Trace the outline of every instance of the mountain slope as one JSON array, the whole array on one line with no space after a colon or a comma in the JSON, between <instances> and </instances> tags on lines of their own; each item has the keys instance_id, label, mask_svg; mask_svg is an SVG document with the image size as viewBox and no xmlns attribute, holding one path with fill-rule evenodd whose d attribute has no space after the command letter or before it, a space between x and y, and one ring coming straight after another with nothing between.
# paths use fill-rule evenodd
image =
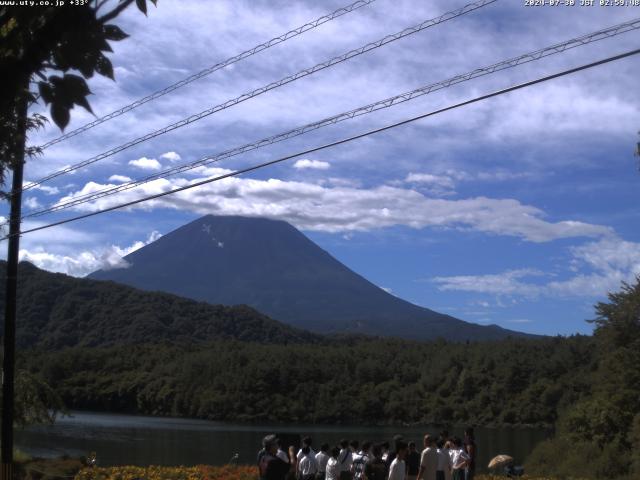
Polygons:
<instances>
[{"instance_id":1,"label":"mountain slope","mask_svg":"<svg viewBox=\"0 0 640 480\"><path fill-rule=\"evenodd\" d=\"M57 349L76 346L93 347L169 342L174 343L199 343L229 339L267 343L316 343L324 341L320 337L277 322L246 306L229 307L198 302L165 293L146 292L127 286L51 273L41 270L23 261L19 268L17 327L17 345L20 349L31 348ZM4 278L7 262L0 262L0 277ZM0 308L4 309L4 289L0 289Z\"/></svg>"},{"instance_id":2,"label":"mountain slope","mask_svg":"<svg viewBox=\"0 0 640 480\"><path fill-rule=\"evenodd\" d=\"M346 267L286 222L257 218L233 217L219 217L208 215L183 226L125 257L130 268L94 272L89 278L113 281L152 291L163 291L215 304L247 304L272 317L297 327L319 332L348 332L419 339L480 340L497 339L521 334L494 326L482 326L466 322L412 304L389 294Z\"/></svg>"}]
</instances>

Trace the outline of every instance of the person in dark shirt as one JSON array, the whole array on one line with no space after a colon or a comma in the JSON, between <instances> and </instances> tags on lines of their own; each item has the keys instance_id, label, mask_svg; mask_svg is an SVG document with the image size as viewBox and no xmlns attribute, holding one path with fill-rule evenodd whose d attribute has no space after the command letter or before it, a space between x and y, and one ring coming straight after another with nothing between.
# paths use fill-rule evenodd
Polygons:
<instances>
[{"instance_id":1,"label":"person in dark shirt","mask_svg":"<svg viewBox=\"0 0 640 480\"><path fill-rule=\"evenodd\" d=\"M469 463L465 471L465 480L473 480L475 476L476 466L477 450L477 446L475 441L474 430L472 427L468 427L465 431L464 436L464 449L469 457L470 458Z\"/></svg>"},{"instance_id":2,"label":"person in dark shirt","mask_svg":"<svg viewBox=\"0 0 640 480\"><path fill-rule=\"evenodd\" d=\"M291 464L284 461L277 456L278 444L277 445L278 440L275 435L267 435L263 440L263 448L258 455L258 462L259 476L260 480L285 480L287 474L291 468Z\"/></svg>"},{"instance_id":3,"label":"person in dark shirt","mask_svg":"<svg viewBox=\"0 0 640 480\"><path fill-rule=\"evenodd\" d=\"M409 442L409 452L406 459L407 475L407 480L416 480L419 470L421 457L419 452L417 452L415 442L411 441L413 442Z\"/></svg>"},{"instance_id":4,"label":"person in dark shirt","mask_svg":"<svg viewBox=\"0 0 640 480\"><path fill-rule=\"evenodd\" d=\"M393 438L393 442L394 450L390 451L386 459L387 468L388 470L390 466L394 459L396 458L399 444L404 443L404 439L402 435L395 435Z\"/></svg>"},{"instance_id":5,"label":"person in dark shirt","mask_svg":"<svg viewBox=\"0 0 640 480\"><path fill-rule=\"evenodd\" d=\"M386 463L382 459L382 446L377 444L372 447L371 453L372 452L373 457L370 462L367 463L365 467L365 480L388 480L388 469Z\"/></svg>"}]
</instances>

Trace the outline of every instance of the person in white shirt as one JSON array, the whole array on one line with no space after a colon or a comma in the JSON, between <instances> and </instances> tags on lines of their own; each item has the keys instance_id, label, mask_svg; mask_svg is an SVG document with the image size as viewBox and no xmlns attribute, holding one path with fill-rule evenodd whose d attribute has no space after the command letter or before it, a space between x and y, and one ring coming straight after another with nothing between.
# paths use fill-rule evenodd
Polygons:
<instances>
[{"instance_id":1,"label":"person in white shirt","mask_svg":"<svg viewBox=\"0 0 640 480\"><path fill-rule=\"evenodd\" d=\"M280 439L277 439L277 445L278 449L276 455L279 458L284 461L290 464L290 460L287 452L282 449L282 445Z\"/></svg>"},{"instance_id":2,"label":"person in white shirt","mask_svg":"<svg viewBox=\"0 0 640 480\"><path fill-rule=\"evenodd\" d=\"M315 458L315 453L312 448L311 450L312 441L311 437L306 436L302 440L302 447L298 452L296 456L297 462L299 466L300 461L304 455L303 452L304 447L309 447L311 455L312 454ZM298 469L297 472L298 476L300 476L300 473Z\"/></svg>"},{"instance_id":3,"label":"person in white shirt","mask_svg":"<svg viewBox=\"0 0 640 480\"><path fill-rule=\"evenodd\" d=\"M340 466L338 462L340 451L339 447L334 447L331 451L329 460L328 460L326 465L325 476L326 480L340 480Z\"/></svg>"},{"instance_id":4,"label":"person in white shirt","mask_svg":"<svg viewBox=\"0 0 640 480\"><path fill-rule=\"evenodd\" d=\"M317 461L316 463L315 455L312 451L310 447L307 445L301 449L302 455L297 458L299 458L297 466L298 472L298 480L315 480L315 476L318 470Z\"/></svg>"},{"instance_id":5,"label":"person in white shirt","mask_svg":"<svg viewBox=\"0 0 640 480\"><path fill-rule=\"evenodd\" d=\"M448 448L446 448L444 442L441 440L439 440L437 446L438 461L436 475L436 480L451 480L451 467L452 463Z\"/></svg>"},{"instance_id":6,"label":"person in white shirt","mask_svg":"<svg viewBox=\"0 0 640 480\"><path fill-rule=\"evenodd\" d=\"M405 459L408 449L408 445L403 441L399 441L397 445L396 457L391 463L389 471L389 476L388 480L406 480L406 468Z\"/></svg>"},{"instance_id":7,"label":"person in white shirt","mask_svg":"<svg viewBox=\"0 0 640 480\"><path fill-rule=\"evenodd\" d=\"M424 438L424 449L421 455L420 467L418 475L418 480L436 480L436 473L438 465L438 456L435 444L435 438L427 433Z\"/></svg>"},{"instance_id":8,"label":"person in white shirt","mask_svg":"<svg viewBox=\"0 0 640 480\"><path fill-rule=\"evenodd\" d=\"M308 446L310 449L312 454L315 456L316 452L315 453L311 447L312 445L312 438L307 436L302 439L302 447ZM299 452L298 450L297 456L298 462L302 457L303 453L302 452L302 448Z\"/></svg>"},{"instance_id":9,"label":"person in white shirt","mask_svg":"<svg viewBox=\"0 0 640 480\"><path fill-rule=\"evenodd\" d=\"M351 469L353 458L351 450L349 447L349 443L346 439L342 439L340 443L341 449L339 453L338 460L340 471L340 480L352 480L351 473Z\"/></svg>"},{"instance_id":10,"label":"person in white shirt","mask_svg":"<svg viewBox=\"0 0 640 480\"><path fill-rule=\"evenodd\" d=\"M452 480L465 480L465 468L468 466L470 459L469 455L464 451L462 442L460 438L457 437L453 439L454 448L452 450Z\"/></svg>"},{"instance_id":11,"label":"person in white shirt","mask_svg":"<svg viewBox=\"0 0 640 480\"><path fill-rule=\"evenodd\" d=\"M325 480L326 469L327 463L330 458L329 451L329 445L325 442L320 448L320 452L315 455L318 468L318 471L316 475L316 480Z\"/></svg>"},{"instance_id":12,"label":"person in white shirt","mask_svg":"<svg viewBox=\"0 0 640 480\"><path fill-rule=\"evenodd\" d=\"M369 451L371 446L371 442L365 441L362 445L362 449L357 453L353 455L353 459L351 472L354 480L363 480L365 473L365 469L367 464L370 460Z\"/></svg>"}]
</instances>

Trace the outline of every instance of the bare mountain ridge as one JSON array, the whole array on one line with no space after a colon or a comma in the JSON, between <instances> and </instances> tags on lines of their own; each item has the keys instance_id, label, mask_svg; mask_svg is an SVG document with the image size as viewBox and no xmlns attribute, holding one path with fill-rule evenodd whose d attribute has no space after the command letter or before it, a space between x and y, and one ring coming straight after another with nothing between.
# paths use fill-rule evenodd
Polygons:
<instances>
[{"instance_id":1,"label":"bare mountain ridge","mask_svg":"<svg viewBox=\"0 0 640 480\"><path fill-rule=\"evenodd\" d=\"M269 219L208 215L183 226L125 257L130 266L126 268L94 272L88 277L97 280L109 280L150 291L161 291L213 304L235 305L246 304L275 319L296 327L321 333L357 333L380 336L393 336L417 340L444 339L456 341L490 340L525 335L493 325L483 326L463 321L410 303L386 292L342 264L288 223Z\"/></svg>"}]
</instances>

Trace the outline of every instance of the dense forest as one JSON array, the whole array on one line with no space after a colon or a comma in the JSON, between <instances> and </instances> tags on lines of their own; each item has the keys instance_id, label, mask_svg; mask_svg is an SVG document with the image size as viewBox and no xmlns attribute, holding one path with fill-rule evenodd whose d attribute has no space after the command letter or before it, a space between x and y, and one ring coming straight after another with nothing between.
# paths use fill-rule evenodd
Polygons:
<instances>
[{"instance_id":1,"label":"dense forest","mask_svg":"<svg viewBox=\"0 0 640 480\"><path fill-rule=\"evenodd\" d=\"M234 341L221 341L203 345L181 346L165 344L23 352L21 366L57 388L69 408L103 410L161 415L189 416L217 420L353 423L366 424L443 423L447 424L470 423L485 425L553 425L559 412L588 395L590 372L594 367L592 355L593 341L588 337L531 339L513 339L489 344L415 343L399 340L345 339L335 344L266 345Z\"/></svg>"},{"instance_id":2,"label":"dense forest","mask_svg":"<svg viewBox=\"0 0 640 480\"><path fill-rule=\"evenodd\" d=\"M621 291L609 295L609 303L597 303L594 336L595 347L591 355L594 368L586 378L590 384L590 394L583 397L569 408L562 411L557 422L555 437L539 445L529 459L529 465L535 473L563 478L599 478L608 479L621 478L640 479L640 276L634 285L624 285Z\"/></svg>"}]
</instances>

